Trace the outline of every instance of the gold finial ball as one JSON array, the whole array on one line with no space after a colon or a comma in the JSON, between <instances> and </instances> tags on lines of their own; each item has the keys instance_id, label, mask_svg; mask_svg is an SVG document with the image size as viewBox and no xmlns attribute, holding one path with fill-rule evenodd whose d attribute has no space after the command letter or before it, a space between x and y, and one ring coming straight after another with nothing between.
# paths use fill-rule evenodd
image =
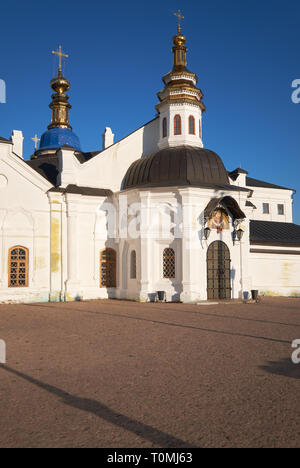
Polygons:
<instances>
[{"instance_id":1,"label":"gold finial ball","mask_svg":"<svg viewBox=\"0 0 300 468\"><path fill-rule=\"evenodd\" d=\"M175 46L181 46L185 45L186 41L186 37L183 34L179 33L175 36L174 35L173 42Z\"/></svg>"},{"instance_id":2,"label":"gold finial ball","mask_svg":"<svg viewBox=\"0 0 300 468\"><path fill-rule=\"evenodd\" d=\"M70 82L65 78L61 76L59 76L54 78L53 78L50 83L51 88L57 93L61 94L64 93L70 89Z\"/></svg>"}]
</instances>

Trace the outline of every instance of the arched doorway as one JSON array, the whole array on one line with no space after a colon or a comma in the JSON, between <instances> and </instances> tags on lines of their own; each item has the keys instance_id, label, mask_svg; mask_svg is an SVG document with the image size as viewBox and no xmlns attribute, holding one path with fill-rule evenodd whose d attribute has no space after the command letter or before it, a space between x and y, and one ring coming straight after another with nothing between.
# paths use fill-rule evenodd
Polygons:
<instances>
[{"instance_id":1,"label":"arched doorway","mask_svg":"<svg viewBox=\"0 0 300 468\"><path fill-rule=\"evenodd\" d=\"M229 249L225 243L221 241L214 241L209 247L207 253L207 293L208 299L231 299L230 265L230 253Z\"/></svg>"}]
</instances>

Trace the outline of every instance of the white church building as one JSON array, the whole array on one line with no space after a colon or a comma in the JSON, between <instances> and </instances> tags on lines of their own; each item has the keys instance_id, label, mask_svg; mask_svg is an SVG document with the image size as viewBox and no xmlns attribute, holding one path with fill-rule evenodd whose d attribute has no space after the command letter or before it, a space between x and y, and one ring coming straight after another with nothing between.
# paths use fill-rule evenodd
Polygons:
<instances>
[{"instance_id":1,"label":"white church building","mask_svg":"<svg viewBox=\"0 0 300 468\"><path fill-rule=\"evenodd\" d=\"M50 82L53 93L51 102L52 120L30 160L23 159L23 132L14 130L10 139L0 138L0 302L31 302L85 300L100 298L115 298L140 301L153 301L158 291L164 291L166 300L188 302L246 297L253 289L264 295L300 296L300 226L293 223L292 207L294 190L249 177L246 170L239 168L229 172L218 155L202 145L202 122L205 109L202 92L197 86L197 75L186 68L186 39L179 28L173 40L173 69L163 77L164 88L158 93L157 116L151 121L116 143L110 127L105 129L102 149L88 153L82 152L79 139L73 132L69 122L68 81L62 74L60 49L58 75Z\"/></svg>"}]
</instances>

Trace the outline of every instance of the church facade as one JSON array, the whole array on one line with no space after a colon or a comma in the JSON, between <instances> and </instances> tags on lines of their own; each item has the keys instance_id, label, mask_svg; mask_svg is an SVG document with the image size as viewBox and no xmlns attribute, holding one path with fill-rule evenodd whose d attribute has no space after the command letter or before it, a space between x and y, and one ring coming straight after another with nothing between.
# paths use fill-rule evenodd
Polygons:
<instances>
[{"instance_id":1,"label":"church facade","mask_svg":"<svg viewBox=\"0 0 300 468\"><path fill-rule=\"evenodd\" d=\"M53 92L51 105L52 120L30 160L23 159L23 137L21 131L14 131L10 139L0 138L0 302L29 302L83 300L102 298L114 298L142 301L154 301L159 290L168 301L193 302L247 297L254 288L264 295L300 296L300 226L293 223L292 208L294 190L249 177L246 170L239 168L227 172L221 159L214 151L204 148L202 137L202 121L205 110L202 91L197 87L197 76L186 68L186 39L179 28L173 40L173 68L163 79L164 87L158 94L157 117L115 144L111 128L104 129L102 150L86 153L81 150L80 141L70 126L68 94L70 83L62 74L61 61L57 76L50 81Z\"/></svg>"}]
</instances>

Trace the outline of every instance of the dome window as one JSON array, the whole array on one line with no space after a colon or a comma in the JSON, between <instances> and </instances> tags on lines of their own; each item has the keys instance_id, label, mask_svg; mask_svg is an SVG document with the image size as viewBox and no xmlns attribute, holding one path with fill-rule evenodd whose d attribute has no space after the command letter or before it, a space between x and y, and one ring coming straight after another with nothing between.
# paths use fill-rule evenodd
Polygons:
<instances>
[{"instance_id":1,"label":"dome window","mask_svg":"<svg viewBox=\"0 0 300 468\"><path fill-rule=\"evenodd\" d=\"M174 118L174 135L180 135L182 134L181 123L181 119L180 115L176 114Z\"/></svg>"},{"instance_id":2,"label":"dome window","mask_svg":"<svg viewBox=\"0 0 300 468\"><path fill-rule=\"evenodd\" d=\"M190 116L189 117L189 134L194 135L195 135L195 119L192 115Z\"/></svg>"},{"instance_id":3,"label":"dome window","mask_svg":"<svg viewBox=\"0 0 300 468\"><path fill-rule=\"evenodd\" d=\"M167 120L168 119L164 118L162 124L162 136L163 138L167 137Z\"/></svg>"}]
</instances>

